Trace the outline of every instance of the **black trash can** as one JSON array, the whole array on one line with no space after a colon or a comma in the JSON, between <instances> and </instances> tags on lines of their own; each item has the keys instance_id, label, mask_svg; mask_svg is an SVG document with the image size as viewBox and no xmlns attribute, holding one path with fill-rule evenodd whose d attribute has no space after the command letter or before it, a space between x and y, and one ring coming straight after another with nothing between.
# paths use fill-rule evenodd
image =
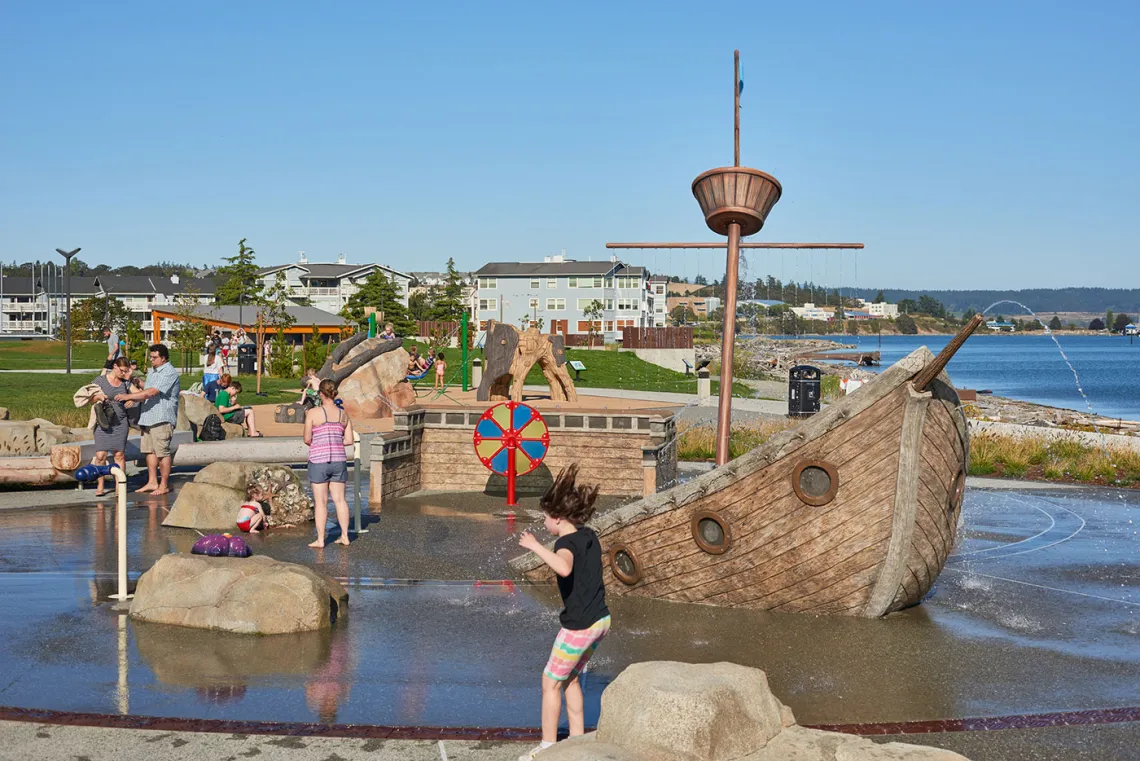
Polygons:
<instances>
[{"instance_id":1,"label":"black trash can","mask_svg":"<svg viewBox=\"0 0 1140 761\"><path fill-rule=\"evenodd\" d=\"M821 381L821 373L818 367L805 365L793 366L789 372L788 415L792 417L808 417L820 411Z\"/></svg>"},{"instance_id":2,"label":"black trash can","mask_svg":"<svg viewBox=\"0 0 1140 761\"><path fill-rule=\"evenodd\" d=\"M251 375L256 373L256 344L252 343L241 344L237 346L238 356L238 375Z\"/></svg>"}]
</instances>

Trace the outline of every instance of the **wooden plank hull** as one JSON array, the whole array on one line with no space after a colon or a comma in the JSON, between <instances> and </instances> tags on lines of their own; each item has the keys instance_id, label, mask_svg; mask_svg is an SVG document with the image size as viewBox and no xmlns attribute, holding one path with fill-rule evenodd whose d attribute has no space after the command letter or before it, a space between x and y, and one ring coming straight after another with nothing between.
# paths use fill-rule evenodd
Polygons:
<instances>
[{"instance_id":1,"label":"wooden plank hull","mask_svg":"<svg viewBox=\"0 0 1140 761\"><path fill-rule=\"evenodd\" d=\"M605 580L609 594L642 596L684 602L781 611L876 617L918 603L932 586L951 551L962 500L968 445L966 424L954 388L943 373L923 392L915 392L911 379L933 359L922 347L860 389L817 415L721 468L681 485L597 517L593 523L603 543ZM530 554L512 561L512 566L531 580L553 580L547 567Z\"/></svg>"}]
</instances>

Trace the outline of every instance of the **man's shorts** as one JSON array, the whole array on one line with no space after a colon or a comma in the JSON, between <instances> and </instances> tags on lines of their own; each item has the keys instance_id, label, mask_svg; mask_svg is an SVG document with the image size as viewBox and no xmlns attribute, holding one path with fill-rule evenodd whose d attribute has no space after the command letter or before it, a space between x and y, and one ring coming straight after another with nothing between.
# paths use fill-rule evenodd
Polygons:
<instances>
[{"instance_id":1,"label":"man's shorts","mask_svg":"<svg viewBox=\"0 0 1140 761\"><path fill-rule=\"evenodd\" d=\"M557 681L566 681L578 676L586 667L593 653L602 639L609 631L611 619L608 615L600 619L587 629L575 630L561 629L552 648L551 654L544 670L544 675Z\"/></svg>"},{"instance_id":2,"label":"man's shorts","mask_svg":"<svg viewBox=\"0 0 1140 761\"><path fill-rule=\"evenodd\" d=\"M243 424L246 417L245 407L234 411L226 422L237 424Z\"/></svg>"},{"instance_id":3,"label":"man's shorts","mask_svg":"<svg viewBox=\"0 0 1140 761\"><path fill-rule=\"evenodd\" d=\"M172 453L171 448L174 427L170 422L151 426L140 426L141 434L140 451L145 454L153 453L160 458L170 457Z\"/></svg>"},{"instance_id":4,"label":"man's shorts","mask_svg":"<svg viewBox=\"0 0 1140 761\"><path fill-rule=\"evenodd\" d=\"M308 465L308 474L310 483L314 484L333 482L345 483L347 480L347 464L344 460L335 462L321 463L310 462Z\"/></svg>"}]
</instances>

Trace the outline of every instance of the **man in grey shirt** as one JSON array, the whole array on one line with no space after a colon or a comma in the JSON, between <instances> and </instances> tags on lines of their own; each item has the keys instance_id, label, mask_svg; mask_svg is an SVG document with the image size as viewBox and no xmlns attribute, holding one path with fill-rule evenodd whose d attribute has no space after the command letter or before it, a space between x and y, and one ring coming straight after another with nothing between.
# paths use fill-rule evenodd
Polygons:
<instances>
[{"instance_id":1,"label":"man in grey shirt","mask_svg":"<svg viewBox=\"0 0 1140 761\"><path fill-rule=\"evenodd\" d=\"M112 330L110 326L104 326L103 333L108 349L108 353L103 370L112 370L115 360L121 356L119 341L119 336Z\"/></svg>"},{"instance_id":2,"label":"man in grey shirt","mask_svg":"<svg viewBox=\"0 0 1140 761\"><path fill-rule=\"evenodd\" d=\"M172 462L171 440L177 420L178 400L180 389L179 373L169 361L168 348L160 343L149 347L149 357L152 367L146 378L144 388L138 392L116 395L118 401L142 401L139 423L142 434L140 449L146 456L149 478L147 483L135 491L160 495L170 492L168 483Z\"/></svg>"}]
</instances>

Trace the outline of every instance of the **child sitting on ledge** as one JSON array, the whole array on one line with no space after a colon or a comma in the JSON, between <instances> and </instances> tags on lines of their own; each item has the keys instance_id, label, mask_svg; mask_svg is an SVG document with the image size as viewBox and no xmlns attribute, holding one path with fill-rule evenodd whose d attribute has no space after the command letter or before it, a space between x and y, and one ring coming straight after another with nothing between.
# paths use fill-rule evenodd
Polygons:
<instances>
[{"instance_id":1,"label":"child sitting on ledge","mask_svg":"<svg viewBox=\"0 0 1140 761\"><path fill-rule=\"evenodd\" d=\"M247 488L247 501L240 506L237 518L237 526L242 532L253 533L259 533L259 527L266 526L266 517L260 503L266 498L261 488L255 484L249 484Z\"/></svg>"}]
</instances>

